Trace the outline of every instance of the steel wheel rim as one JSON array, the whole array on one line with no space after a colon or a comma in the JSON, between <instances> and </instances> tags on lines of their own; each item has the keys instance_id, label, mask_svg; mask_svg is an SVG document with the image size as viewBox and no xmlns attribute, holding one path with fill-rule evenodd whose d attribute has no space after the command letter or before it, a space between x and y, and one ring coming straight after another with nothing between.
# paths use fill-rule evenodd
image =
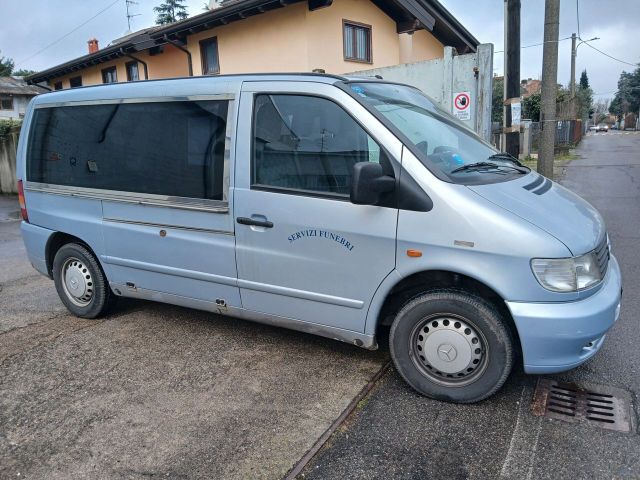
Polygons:
<instances>
[{"instance_id":1,"label":"steel wheel rim","mask_svg":"<svg viewBox=\"0 0 640 480\"><path fill-rule=\"evenodd\" d=\"M452 387L460 387L468 385L477 380L485 372L489 359L488 343L480 330L473 322L459 315L440 313L423 318L414 328L409 338L409 348L410 356L414 364L425 377L437 384Z\"/></svg>"},{"instance_id":2,"label":"steel wheel rim","mask_svg":"<svg viewBox=\"0 0 640 480\"><path fill-rule=\"evenodd\" d=\"M62 264L60 275L62 285L66 296L75 305L81 307L87 306L92 301L94 290L94 282L90 271L87 265L79 259L74 257L70 257Z\"/></svg>"}]
</instances>

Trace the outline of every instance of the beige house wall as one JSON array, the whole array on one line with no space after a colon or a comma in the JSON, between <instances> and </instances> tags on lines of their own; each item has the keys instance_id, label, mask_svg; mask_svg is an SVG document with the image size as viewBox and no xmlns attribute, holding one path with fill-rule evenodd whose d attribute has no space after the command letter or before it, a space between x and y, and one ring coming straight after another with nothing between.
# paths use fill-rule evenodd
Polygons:
<instances>
[{"instance_id":1,"label":"beige house wall","mask_svg":"<svg viewBox=\"0 0 640 480\"><path fill-rule=\"evenodd\" d=\"M170 78L188 75L188 66L186 54L172 45L164 45L162 53L151 56L148 51L138 52L135 56L147 63L149 72L149 79L162 78ZM121 58L89 67L79 71L48 81L51 89L57 81L63 81L63 89L70 88L69 79L81 75L82 77L83 86L90 85L102 84L102 70L116 65L118 82L126 82L127 80L125 64L133 60L128 57L121 57ZM139 75L142 80L144 77L144 66L139 62Z\"/></svg>"},{"instance_id":2,"label":"beige house wall","mask_svg":"<svg viewBox=\"0 0 640 480\"><path fill-rule=\"evenodd\" d=\"M411 59L404 63L410 63L435 59L444 57L444 45L437 40L431 33L425 30L418 30L412 35L403 34L412 37L412 52Z\"/></svg>"},{"instance_id":3,"label":"beige house wall","mask_svg":"<svg viewBox=\"0 0 640 480\"><path fill-rule=\"evenodd\" d=\"M306 2L302 2L188 36L186 48L191 52L194 76L202 75L200 41L213 37L217 38L221 74L261 72L309 72L317 68L336 74L426 60L444 57L444 46L429 32L421 30L411 35L406 34L398 35L395 22L369 0L334 0L332 6L309 12ZM188 75L187 55L172 45L165 45L163 53L151 56L146 52L138 52L136 56L148 63L149 79L178 77ZM370 25L372 33L372 63L345 61L343 49L343 20ZM118 82L126 82L125 64L132 59L124 57L119 59L101 64L61 77L64 88L69 88L69 78L82 74L84 85L102 84L102 69L117 65ZM139 65L141 78L144 78L143 66ZM51 86L61 78L50 81Z\"/></svg>"},{"instance_id":4,"label":"beige house wall","mask_svg":"<svg viewBox=\"0 0 640 480\"><path fill-rule=\"evenodd\" d=\"M194 75L202 75L202 66L200 48L200 41L217 36L220 68L220 74L239 73L308 71L307 52L307 38L305 30L305 15L307 8L306 3L299 3L280 9L272 10L265 13L189 36L187 48L192 54Z\"/></svg>"},{"instance_id":5,"label":"beige house wall","mask_svg":"<svg viewBox=\"0 0 640 480\"><path fill-rule=\"evenodd\" d=\"M307 11L307 19L308 71L317 68L323 69L328 73L340 74L364 68L379 68L400 63L399 42L399 37L396 30L396 23L381 10L368 0L335 0L332 6L311 12ZM343 51L343 20L348 20L359 23L370 25L372 30L372 63L345 61Z\"/></svg>"}]
</instances>

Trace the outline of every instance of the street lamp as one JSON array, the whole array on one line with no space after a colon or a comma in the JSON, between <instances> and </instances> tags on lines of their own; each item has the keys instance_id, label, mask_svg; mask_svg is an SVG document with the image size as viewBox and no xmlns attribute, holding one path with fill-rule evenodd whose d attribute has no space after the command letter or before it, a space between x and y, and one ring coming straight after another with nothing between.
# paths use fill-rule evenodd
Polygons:
<instances>
[{"instance_id":1,"label":"street lamp","mask_svg":"<svg viewBox=\"0 0 640 480\"><path fill-rule=\"evenodd\" d=\"M577 56L577 50L580 45L584 43L587 43L593 41L598 40L601 38L599 37L593 37L593 38L586 40L581 40L577 45L575 49L576 54Z\"/></svg>"},{"instance_id":2,"label":"street lamp","mask_svg":"<svg viewBox=\"0 0 640 480\"><path fill-rule=\"evenodd\" d=\"M586 40L582 40L576 45L575 41L577 36L574 33L572 36L572 46L571 69L571 83L570 88L571 94L571 98L575 97L575 87L576 83L575 78L575 66L577 54L577 48L582 44L601 39L598 37L594 37L590 39Z\"/></svg>"}]
</instances>

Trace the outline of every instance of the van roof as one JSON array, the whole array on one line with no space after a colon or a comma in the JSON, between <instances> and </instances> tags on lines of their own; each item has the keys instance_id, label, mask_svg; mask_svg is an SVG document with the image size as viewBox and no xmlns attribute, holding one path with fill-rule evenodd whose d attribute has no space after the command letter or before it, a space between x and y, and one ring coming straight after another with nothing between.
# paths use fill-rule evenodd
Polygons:
<instances>
[{"instance_id":1,"label":"van roof","mask_svg":"<svg viewBox=\"0 0 640 480\"><path fill-rule=\"evenodd\" d=\"M225 75L184 77L95 85L49 92L34 98L34 105L78 101L105 100L133 97L175 97L232 93L239 89L242 82L251 81L267 81L271 80L288 81L302 81L329 84L357 80L382 81L381 77L365 77L347 76L319 73L253 73L251 74L229 74Z\"/></svg>"}]
</instances>

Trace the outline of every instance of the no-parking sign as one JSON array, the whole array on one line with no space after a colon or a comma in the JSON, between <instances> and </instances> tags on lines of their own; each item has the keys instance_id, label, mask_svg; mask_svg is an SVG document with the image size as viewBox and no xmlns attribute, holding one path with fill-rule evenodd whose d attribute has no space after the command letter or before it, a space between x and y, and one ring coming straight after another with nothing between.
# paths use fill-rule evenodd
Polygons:
<instances>
[{"instance_id":1,"label":"no-parking sign","mask_svg":"<svg viewBox=\"0 0 640 480\"><path fill-rule=\"evenodd\" d=\"M458 92L454 93L453 100L453 112L454 116L460 120L470 120L471 116L470 112L471 110L471 96L470 92Z\"/></svg>"}]
</instances>

